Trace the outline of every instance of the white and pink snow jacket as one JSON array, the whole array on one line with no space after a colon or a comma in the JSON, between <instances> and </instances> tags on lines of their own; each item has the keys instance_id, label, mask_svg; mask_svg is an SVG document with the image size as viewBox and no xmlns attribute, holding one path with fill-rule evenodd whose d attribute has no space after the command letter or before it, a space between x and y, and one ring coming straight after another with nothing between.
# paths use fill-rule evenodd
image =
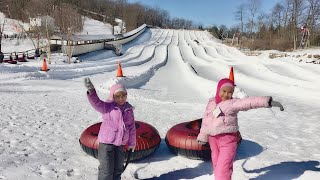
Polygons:
<instances>
[{"instance_id":1,"label":"white and pink snow jacket","mask_svg":"<svg viewBox=\"0 0 320 180\"><path fill-rule=\"evenodd\" d=\"M239 111L246 111L252 109L264 107L270 107L269 103L270 97L250 97L242 99L232 99L220 102L220 103L216 105L215 98L211 98L209 101L205 111L199 135L198 134L197 140L204 142L208 142L208 136L214 136L220 134L237 132L239 129L237 115ZM213 112L216 108L220 108L221 112L218 117L213 116Z\"/></svg>"}]
</instances>

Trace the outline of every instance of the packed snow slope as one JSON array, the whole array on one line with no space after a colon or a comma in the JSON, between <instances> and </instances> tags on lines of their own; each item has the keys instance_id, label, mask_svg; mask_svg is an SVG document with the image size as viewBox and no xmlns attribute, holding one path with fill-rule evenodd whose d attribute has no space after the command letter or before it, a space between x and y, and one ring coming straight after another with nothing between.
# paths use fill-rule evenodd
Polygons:
<instances>
[{"instance_id":1,"label":"packed snow slope","mask_svg":"<svg viewBox=\"0 0 320 180\"><path fill-rule=\"evenodd\" d=\"M270 96L283 104L285 111L281 112L276 108L264 108L238 113L240 130L244 139L238 150L234 166L233 179L292 179L315 180L320 179L319 153L320 107L320 70L319 65L303 63L280 58L272 60L268 58L246 56L236 49L223 44L204 31L160 29L149 29L135 40L126 46L125 54L119 57L109 56L101 51L88 54L80 57L82 63L72 64L62 63L58 54L53 54L52 59L53 63L49 65L50 71L46 72L39 71L42 63L39 59L17 64L0 64L0 179L97 179L98 161L84 153L79 146L79 138L84 129L101 120L101 116L88 103L83 82L84 77L90 77L101 99L106 99L110 86L117 82L125 83L128 89L128 101L135 106L135 114L136 120L147 122L157 128L162 139L161 145L155 153L143 160L130 164L123 174L122 179L213 179L212 163L180 157L170 153L164 141L166 133L174 124L201 118L209 98L214 96L218 80L229 76L230 66L234 67L235 82L237 86L234 96L240 98L248 96ZM116 78L117 67L120 60L125 78Z\"/></svg>"}]
</instances>

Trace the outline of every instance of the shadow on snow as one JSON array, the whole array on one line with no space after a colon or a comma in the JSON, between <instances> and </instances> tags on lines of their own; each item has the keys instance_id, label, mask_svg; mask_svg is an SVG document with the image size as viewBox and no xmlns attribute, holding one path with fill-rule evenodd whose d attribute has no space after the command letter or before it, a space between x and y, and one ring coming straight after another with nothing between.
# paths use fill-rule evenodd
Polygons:
<instances>
[{"instance_id":1,"label":"shadow on snow","mask_svg":"<svg viewBox=\"0 0 320 180\"><path fill-rule=\"evenodd\" d=\"M208 174L211 175L212 173L212 165L210 161L206 161L201 163L196 167L181 169L169 172L162 174L158 177L154 177L143 179L146 180L164 180L168 179L172 180L185 179L190 179L194 178ZM254 142L247 140L242 140L242 142L237 152L236 156L236 160L247 159L247 158L255 156L261 153L263 150L262 146ZM159 149L150 157L140 161L139 162L143 163L159 161L166 161L170 159L175 156L175 155L171 153L164 140L162 139ZM139 179L138 174L138 172L141 168L134 173L134 177L138 179Z\"/></svg>"},{"instance_id":2,"label":"shadow on snow","mask_svg":"<svg viewBox=\"0 0 320 180\"><path fill-rule=\"evenodd\" d=\"M306 171L313 171L320 172L320 168L319 168L315 166L319 166L319 161L314 161L288 162L283 162L258 169L251 170L247 170L247 169L243 167L246 161L245 161L242 166L244 172L249 173L263 173L264 171L264 174L257 176L259 177L252 178L249 180L267 180L271 179L284 180L290 180L298 178Z\"/></svg>"}]
</instances>

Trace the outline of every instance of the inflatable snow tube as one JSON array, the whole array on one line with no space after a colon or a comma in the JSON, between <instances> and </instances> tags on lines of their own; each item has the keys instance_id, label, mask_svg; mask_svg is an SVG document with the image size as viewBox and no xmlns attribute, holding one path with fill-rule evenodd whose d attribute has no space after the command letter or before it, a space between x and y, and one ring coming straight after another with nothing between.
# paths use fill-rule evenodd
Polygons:
<instances>
[{"instance_id":1,"label":"inflatable snow tube","mask_svg":"<svg viewBox=\"0 0 320 180\"><path fill-rule=\"evenodd\" d=\"M23 58L20 58L16 61L21 62L29 62L27 60Z\"/></svg>"},{"instance_id":2,"label":"inflatable snow tube","mask_svg":"<svg viewBox=\"0 0 320 180\"><path fill-rule=\"evenodd\" d=\"M8 59L4 59L3 62L6 63L13 64L17 64L17 61Z\"/></svg>"},{"instance_id":3,"label":"inflatable snow tube","mask_svg":"<svg viewBox=\"0 0 320 180\"><path fill-rule=\"evenodd\" d=\"M3 59L4 64L5 63L7 63L12 60L9 59Z\"/></svg>"},{"instance_id":4,"label":"inflatable snow tube","mask_svg":"<svg viewBox=\"0 0 320 180\"><path fill-rule=\"evenodd\" d=\"M35 59L35 56L27 56L27 59Z\"/></svg>"},{"instance_id":5,"label":"inflatable snow tube","mask_svg":"<svg viewBox=\"0 0 320 180\"><path fill-rule=\"evenodd\" d=\"M175 154L183 156L191 159L195 159L210 160L211 158L211 150L208 143L205 145L200 145L197 141L197 137L200 132L201 125L202 123L202 119L197 119L197 120L181 123L176 125L169 129L169 130L166 135L165 141L171 152Z\"/></svg>"},{"instance_id":6,"label":"inflatable snow tube","mask_svg":"<svg viewBox=\"0 0 320 180\"><path fill-rule=\"evenodd\" d=\"M159 147L161 139L159 134L157 130L152 126L146 123L138 121L135 121L136 131L136 144L135 151L131 153L130 160L130 161L134 161L142 159L152 154ZM81 135L79 140L81 148L89 155L93 156L95 158L99 157L98 156L98 149L99 143L97 140L98 135L101 123L101 122L92 125L86 129L84 131ZM128 154L126 150L126 158ZM127 150L127 146L124 148Z\"/></svg>"},{"instance_id":7,"label":"inflatable snow tube","mask_svg":"<svg viewBox=\"0 0 320 180\"><path fill-rule=\"evenodd\" d=\"M8 62L7 60L7 63L12 64L17 64L17 61L13 60L9 60Z\"/></svg>"}]
</instances>

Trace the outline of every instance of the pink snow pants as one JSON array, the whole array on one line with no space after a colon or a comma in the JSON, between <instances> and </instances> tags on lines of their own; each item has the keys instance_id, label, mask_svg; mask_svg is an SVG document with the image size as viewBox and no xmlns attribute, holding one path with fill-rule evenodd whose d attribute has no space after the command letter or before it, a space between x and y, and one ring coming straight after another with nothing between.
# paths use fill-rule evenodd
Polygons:
<instances>
[{"instance_id":1,"label":"pink snow pants","mask_svg":"<svg viewBox=\"0 0 320 180\"><path fill-rule=\"evenodd\" d=\"M238 131L234 133L231 133L221 134L214 136L209 136L209 142L211 150L211 155L214 172L214 174L215 180L231 180L233 169L233 163L236 153L237 147L237 143L239 139Z\"/></svg>"}]
</instances>

